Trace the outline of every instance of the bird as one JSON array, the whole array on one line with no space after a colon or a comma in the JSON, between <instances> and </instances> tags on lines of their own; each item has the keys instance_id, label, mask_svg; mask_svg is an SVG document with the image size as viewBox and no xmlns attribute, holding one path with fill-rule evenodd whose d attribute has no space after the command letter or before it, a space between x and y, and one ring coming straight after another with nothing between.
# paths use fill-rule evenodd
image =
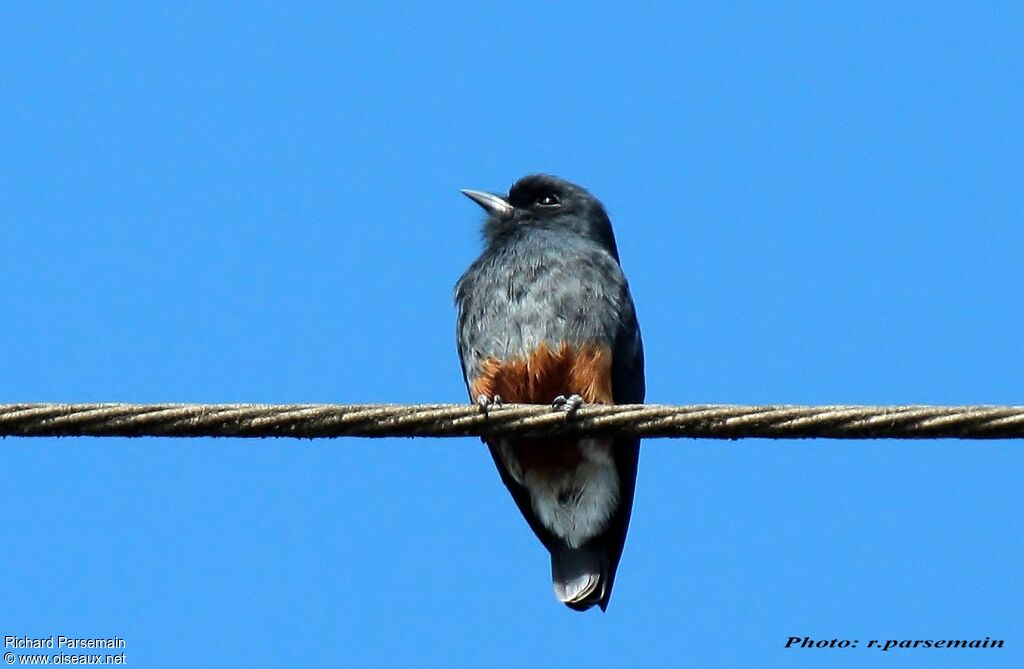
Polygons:
<instances>
[{"instance_id":1,"label":"bird","mask_svg":"<svg viewBox=\"0 0 1024 669\"><path fill-rule=\"evenodd\" d=\"M502 403L550 404L555 409L574 412L584 403L608 404L643 403L645 392L643 344L633 301L621 264L609 216L601 202L584 188L552 175L534 174L518 179L505 195L475 190L461 191L486 211L482 232L484 250L455 284L457 348L469 397L485 411ZM484 437L502 481L533 532L550 553L553 590L557 599L572 609L583 612L596 605L606 611L627 534L636 483L640 441L633 437L559 437L539 439Z\"/></svg>"}]
</instances>

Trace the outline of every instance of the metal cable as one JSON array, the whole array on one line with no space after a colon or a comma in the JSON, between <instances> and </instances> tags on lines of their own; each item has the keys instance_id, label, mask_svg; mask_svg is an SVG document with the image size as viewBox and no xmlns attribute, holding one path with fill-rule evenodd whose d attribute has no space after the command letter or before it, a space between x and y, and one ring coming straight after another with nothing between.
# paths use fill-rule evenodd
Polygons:
<instances>
[{"instance_id":1,"label":"metal cable","mask_svg":"<svg viewBox=\"0 0 1024 669\"><path fill-rule=\"evenodd\" d=\"M988 439L1024 437L1024 406L869 406L847 405L823 406L774 405L756 406L716 405L584 405L573 413L541 405L501 405L484 412L473 404L392 405L388 404L342 405L306 404L0 404L0 436L241 437L436 437L469 436L633 435L646 438L837 438L846 439L889 438L911 439L926 438Z\"/></svg>"}]
</instances>

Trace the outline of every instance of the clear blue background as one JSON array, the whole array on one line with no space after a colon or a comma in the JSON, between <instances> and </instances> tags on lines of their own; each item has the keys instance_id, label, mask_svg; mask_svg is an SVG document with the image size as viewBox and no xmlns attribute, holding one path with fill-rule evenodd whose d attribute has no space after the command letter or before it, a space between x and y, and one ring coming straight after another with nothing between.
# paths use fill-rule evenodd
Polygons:
<instances>
[{"instance_id":1,"label":"clear blue background","mask_svg":"<svg viewBox=\"0 0 1024 669\"><path fill-rule=\"evenodd\" d=\"M7 3L0 12L0 401L365 402L466 401L453 341L452 285L478 251L481 213L458 188L505 190L519 175L542 170L585 184L611 211L647 343L649 401L671 403L1024 403L1024 231L1024 14L1019 3L690 3L515 6L507 3L309 4ZM609 612L576 615L551 596L547 556L521 519L477 440L322 441L7 439L0 443L0 635L122 635L132 666L736 666L1020 666L1024 661L1023 446L1012 442L655 441L644 446L632 528ZM1005 638L1003 651L784 650L789 635L858 639Z\"/></svg>"}]
</instances>

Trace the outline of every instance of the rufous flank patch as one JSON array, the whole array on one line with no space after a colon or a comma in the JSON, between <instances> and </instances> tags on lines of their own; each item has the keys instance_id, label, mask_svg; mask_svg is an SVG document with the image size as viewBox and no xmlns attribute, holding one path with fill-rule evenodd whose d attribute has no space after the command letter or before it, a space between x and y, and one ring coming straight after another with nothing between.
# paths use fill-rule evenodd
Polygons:
<instances>
[{"instance_id":1,"label":"rufous flank patch","mask_svg":"<svg viewBox=\"0 0 1024 669\"><path fill-rule=\"evenodd\" d=\"M612 404L611 369L612 357L610 347L590 344L574 347L564 342L555 351L546 343L541 343L534 351L524 358L501 360L491 357L481 362L481 373L471 382L471 395L475 399L481 395L492 398L497 394L504 403L523 403L546 404L558 396L580 395L586 403Z\"/></svg>"}]
</instances>

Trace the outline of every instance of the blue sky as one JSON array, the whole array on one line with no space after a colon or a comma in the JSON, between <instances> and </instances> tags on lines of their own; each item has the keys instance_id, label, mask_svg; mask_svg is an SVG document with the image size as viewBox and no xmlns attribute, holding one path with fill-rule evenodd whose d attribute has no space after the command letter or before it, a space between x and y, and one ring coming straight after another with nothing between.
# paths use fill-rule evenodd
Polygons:
<instances>
[{"instance_id":1,"label":"blue sky","mask_svg":"<svg viewBox=\"0 0 1024 669\"><path fill-rule=\"evenodd\" d=\"M1016 3L597 3L577 7L474 2L279 6L261 3L6 3L0 10L0 380L0 401L363 402L465 401L454 345L453 283L478 252L481 213L458 188L502 190L523 174L544 170L581 183L603 200L612 216L645 337L649 401L669 403L1022 403L1024 151L1024 13ZM1021 445L1012 442L648 441L643 448L633 523L609 612L578 615L555 603L546 555L515 509L482 446L474 439L321 441L6 439L0 446L0 635L122 636L130 666L634 666L1007 666L1024 662ZM1003 651L784 650L789 635L857 639L1005 638Z\"/></svg>"}]
</instances>

